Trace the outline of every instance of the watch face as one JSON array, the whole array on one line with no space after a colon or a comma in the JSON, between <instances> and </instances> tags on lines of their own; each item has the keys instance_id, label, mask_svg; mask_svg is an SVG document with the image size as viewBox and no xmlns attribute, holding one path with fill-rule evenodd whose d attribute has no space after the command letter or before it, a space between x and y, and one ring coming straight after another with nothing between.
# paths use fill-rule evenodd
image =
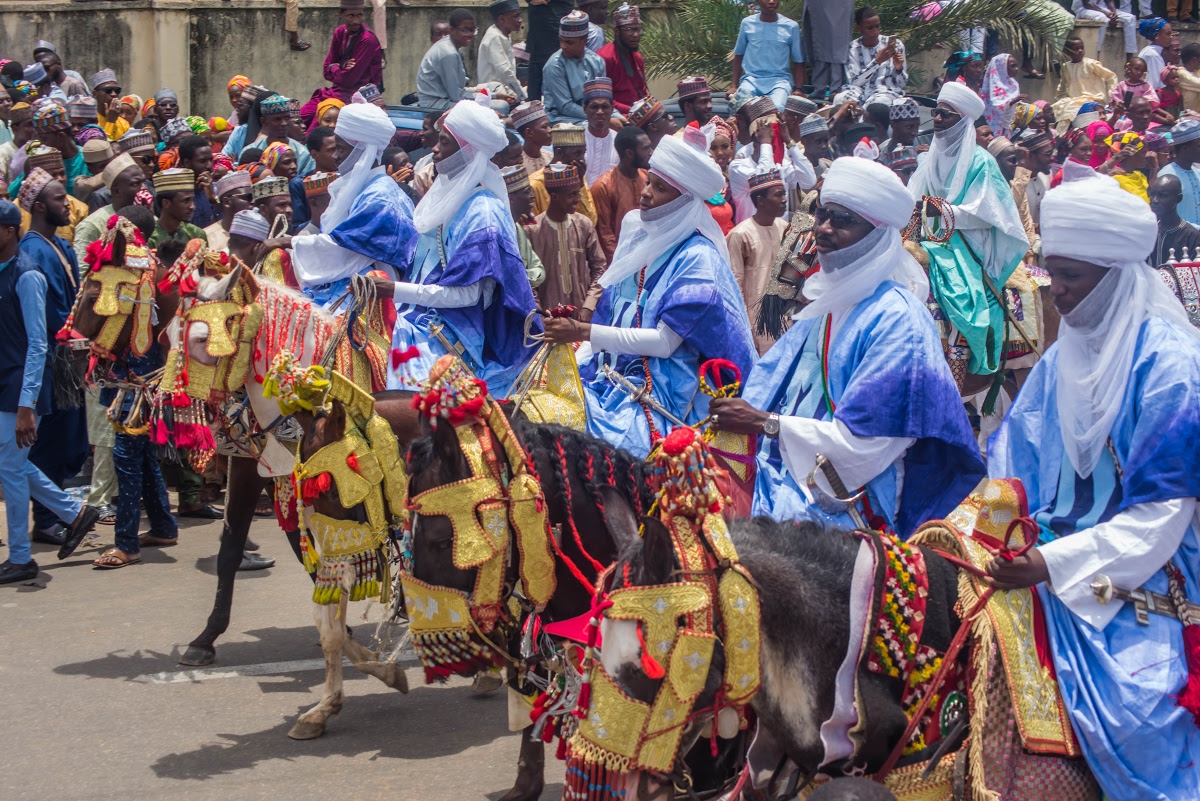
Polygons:
<instances>
[{"instance_id":1,"label":"watch face","mask_svg":"<svg viewBox=\"0 0 1200 801\"><path fill-rule=\"evenodd\" d=\"M775 415L770 415L763 425L763 433L773 437L777 435L779 430L779 418Z\"/></svg>"}]
</instances>

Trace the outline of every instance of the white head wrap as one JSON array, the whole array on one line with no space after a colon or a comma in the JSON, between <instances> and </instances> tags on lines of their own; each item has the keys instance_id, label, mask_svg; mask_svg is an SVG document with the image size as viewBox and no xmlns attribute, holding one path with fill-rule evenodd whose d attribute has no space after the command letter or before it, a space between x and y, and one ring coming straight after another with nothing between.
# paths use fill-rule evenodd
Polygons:
<instances>
[{"instance_id":1,"label":"white head wrap","mask_svg":"<svg viewBox=\"0 0 1200 801\"><path fill-rule=\"evenodd\" d=\"M1048 193L1041 206L1041 228L1045 256L1076 259L1110 269L1099 283L1061 322L1058 337L1056 400L1064 449L1076 472L1085 478L1091 474L1106 446L1114 420L1123 402L1131 372L1138 331L1148 316L1158 316L1197 337L1200 333L1190 325L1184 309L1146 262L1157 237L1157 220L1147 204L1122 189L1115 181L1092 178L1062 185ZM1096 208L1105 209L1105 225L1096 226Z\"/></svg>"},{"instance_id":2,"label":"white head wrap","mask_svg":"<svg viewBox=\"0 0 1200 801\"><path fill-rule=\"evenodd\" d=\"M946 83L941 87L936 101L946 103L965 118L971 120L972 124L983 114L985 107L984 100L972 89L964 83L955 81Z\"/></svg>"},{"instance_id":3,"label":"white head wrap","mask_svg":"<svg viewBox=\"0 0 1200 801\"><path fill-rule=\"evenodd\" d=\"M604 287L615 285L655 260L698 230L716 246L724 259L728 261L726 241L705 202L725 189L725 179L719 167L708 154L708 146L715 134L715 125L710 123L700 128L686 128L680 137L664 137L655 149L650 161L650 172L680 191L679 198L647 212L636 210L629 212L622 222L620 238L611 264L598 281Z\"/></svg>"},{"instance_id":4,"label":"white head wrap","mask_svg":"<svg viewBox=\"0 0 1200 801\"><path fill-rule=\"evenodd\" d=\"M925 195L939 196L952 200L958 197L966 180L976 147L975 132L975 121L983 112L984 104L977 94L964 84L949 82L942 86L937 101L948 104L963 117L959 121L946 130L935 133L926 158L920 161L908 184L913 197L919 201Z\"/></svg>"},{"instance_id":5,"label":"white head wrap","mask_svg":"<svg viewBox=\"0 0 1200 801\"><path fill-rule=\"evenodd\" d=\"M929 295L929 284L924 272L904 247L900 232L911 219L914 203L902 181L893 171L874 161L858 157L842 157L834 161L825 174L820 196L820 204L835 203L841 205L872 223L877 227L855 245L819 256L821 269L804 283L803 294L811 301L795 318L808 319L848 309L872 295L883 281L893 281L910 290L919 301L924 302Z\"/></svg>"},{"instance_id":6,"label":"white head wrap","mask_svg":"<svg viewBox=\"0 0 1200 801\"><path fill-rule=\"evenodd\" d=\"M384 167L375 165L395 134L395 127L384 111L373 105L361 105L345 106L338 117L337 135L355 148L339 166L340 177L330 188L330 205L322 217L321 227L322 233L328 233L348 218L354 202L375 174L386 172Z\"/></svg>"},{"instance_id":7,"label":"white head wrap","mask_svg":"<svg viewBox=\"0 0 1200 801\"><path fill-rule=\"evenodd\" d=\"M508 144L503 124L488 103L485 95L481 95L482 101L469 99L459 101L450 111L442 125L459 142L460 150L439 162L437 166L438 176L429 190L417 205L414 220L418 232L424 234L448 222L480 185L507 204L507 188L497 166L490 159Z\"/></svg>"}]
</instances>

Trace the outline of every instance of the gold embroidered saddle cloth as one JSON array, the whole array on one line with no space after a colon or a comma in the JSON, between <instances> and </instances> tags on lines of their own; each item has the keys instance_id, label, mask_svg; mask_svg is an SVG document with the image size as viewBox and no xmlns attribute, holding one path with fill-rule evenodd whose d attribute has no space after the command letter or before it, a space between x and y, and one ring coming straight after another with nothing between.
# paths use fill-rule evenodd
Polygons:
<instances>
[{"instance_id":1,"label":"gold embroidered saddle cloth","mask_svg":"<svg viewBox=\"0 0 1200 801\"><path fill-rule=\"evenodd\" d=\"M1013 712L1025 750L1045 756L1077 757L1081 753L1058 688L1042 609L1036 588L995 592L985 607L985 614L978 617L972 632L972 673L986 675L993 642L998 648L1014 708ZM1018 479L992 480L967 498L944 520L925 524L909 542L936 548L984 569L996 551L1003 546L1010 523L1029 514L1026 494ZM986 587L979 578L962 569L959 574L959 597L960 613L970 610ZM1024 544L1024 529L1015 527L1008 547L1015 551ZM971 698L973 716L980 699Z\"/></svg>"},{"instance_id":2,"label":"gold embroidered saddle cloth","mask_svg":"<svg viewBox=\"0 0 1200 801\"><path fill-rule=\"evenodd\" d=\"M544 362L539 373L534 374L542 360L536 356L515 383L517 387L528 386L520 402L520 409L531 422L557 424L579 431L586 431L586 403L573 348L562 344L549 347L544 357ZM510 399L521 397L520 391L510 392Z\"/></svg>"}]
</instances>

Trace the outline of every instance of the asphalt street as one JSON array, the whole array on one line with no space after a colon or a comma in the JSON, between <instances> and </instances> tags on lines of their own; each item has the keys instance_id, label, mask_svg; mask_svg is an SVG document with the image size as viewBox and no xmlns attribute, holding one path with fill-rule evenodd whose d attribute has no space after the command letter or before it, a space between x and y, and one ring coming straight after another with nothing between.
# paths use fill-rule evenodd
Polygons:
<instances>
[{"instance_id":1,"label":"asphalt street","mask_svg":"<svg viewBox=\"0 0 1200 801\"><path fill-rule=\"evenodd\" d=\"M453 801L501 798L515 779L519 737L507 730L504 693L476 696L465 680L426 686L419 665L407 654L410 691L406 696L346 666L346 704L321 739L297 743L285 735L297 716L318 701L324 665L312 616L311 585L273 520L255 520L250 535L278 565L271 570L239 574L230 629L217 643L217 664L207 668L183 668L176 661L186 644L202 630L213 600L220 521L183 520L179 545L143 551L144 563L112 571L93 570L89 562L112 541L112 527L97 527L98 538L61 563L48 546L34 545L41 571L35 583L0 587L0 682L4 723L0 728L0 798L9 801L56 799L176 799L226 801L328 799L332 801ZM359 641L370 644L381 609L352 603L348 619ZM563 768L550 756L543 800L561 797Z\"/></svg>"}]
</instances>

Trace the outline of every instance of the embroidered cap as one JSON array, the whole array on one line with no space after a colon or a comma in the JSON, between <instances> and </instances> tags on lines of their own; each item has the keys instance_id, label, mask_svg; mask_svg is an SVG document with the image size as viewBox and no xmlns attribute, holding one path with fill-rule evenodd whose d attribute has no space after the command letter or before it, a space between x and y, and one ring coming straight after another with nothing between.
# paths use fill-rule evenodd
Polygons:
<instances>
[{"instance_id":1,"label":"embroidered cap","mask_svg":"<svg viewBox=\"0 0 1200 801\"><path fill-rule=\"evenodd\" d=\"M251 208L240 211L236 213L230 226L230 235L242 236L257 242L263 242L268 238L270 231L270 224L262 214L256 209Z\"/></svg>"},{"instance_id":2,"label":"embroidered cap","mask_svg":"<svg viewBox=\"0 0 1200 801\"><path fill-rule=\"evenodd\" d=\"M618 28L637 25L641 24L639 7L627 4L629 3L623 3L614 13L613 17L614 27Z\"/></svg>"},{"instance_id":3,"label":"embroidered cap","mask_svg":"<svg viewBox=\"0 0 1200 801\"><path fill-rule=\"evenodd\" d=\"M64 161L61 152L56 149L44 146L38 142L38 146L28 153L27 164L31 167L39 167L49 172L54 172L64 169Z\"/></svg>"},{"instance_id":4,"label":"embroidered cap","mask_svg":"<svg viewBox=\"0 0 1200 801\"><path fill-rule=\"evenodd\" d=\"M665 113L663 105L652 96L648 95L635 103L631 108L627 118L630 124L643 128L661 118Z\"/></svg>"},{"instance_id":5,"label":"embroidered cap","mask_svg":"<svg viewBox=\"0 0 1200 801\"><path fill-rule=\"evenodd\" d=\"M801 138L821 132L827 132L829 129L827 122L824 118L816 114L811 114L803 120L799 128L799 134Z\"/></svg>"},{"instance_id":6,"label":"embroidered cap","mask_svg":"<svg viewBox=\"0 0 1200 801\"><path fill-rule=\"evenodd\" d=\"M911 119L919 119L920 115L920 106L912 99L908 97L895 99L889 106L889 121L893 121Z\"/></svg>"},{"instance_id":7,"label":"embroidered cap","mask_svg":"<svg viewBox=\"0 0 1200 801\"><path fill-rule=\"evenodd\" d=\"M191 191L195 188L195 176L193 170L184 168L173 168L156 172L153 178L153 186L157 195L164 192Z\"/></svg>"},{"instance_id":8,"label":"embroidered cap","mask_svg":"<svg viewBox=\"0 0 1200 801\"><path fill-rule=\"evenodd\" d=\"M253 185L253 199L255 202L277 196L290 196L288 184L288 179L281 177L271 177L262 179Z\"/></svg>"},{"instance_id":9,"label":"embroidered cap","mask_svg":"<svg viewBox=\"0 0 1200 801\"><path fill-rule=\"evenodd\" d=\"M917 151L915 147L911 146L898 145L892 150L883 156L883 160L886 166L896 171L916 168L917 162Z\"/></svg>"},{"instance_id":10,"label":"embroidered cap","mask_svg":"<svg viewBox=\"0 0 1200 801\"><path fill-rule=\"evenodd\" d=\"M513 193L530 186L527 168L522 164L502 169L501 174L504 179L508 193Z\"/></svg>"},{"instance_id":11,"label":"embroidered cap","mask_svg":"<svg viewBox=\"0 0 1200 801\"><path fill-rule=\"evenodd\" d=\"M132 129L119 139L117 144L121 152L133 154L145 151L154 151L156 146L153 135L144 129Z\"/></svg>"},{"instance_id":12,"label":"embroidered cap","mask_svg":"<svg viewBox=\"0 0 1200 801\"><path fill-rule=\"evenodd\" d=\"M98 71L91 76L88 81L90 88L94 90L103 85L109 83L117 83L117 77L114 70L109 68L105 68Z\"/></svg>"},{"instance_id":13,"label":"embroidered cap","mask_svg":"<svg viewBox=\"0 0 1200 801\"><path fill-rule=\"evenodd\" d=\"M91 97L75 96L68 103L67 108L70 121L88 124L95 124L98 120L97 101Z\"/></svg>"},{"instance_id":14,"label":"embroidered cap","mask_svg":"<svg viewBox=\"0 0 1200 801\"><path fill-rule=\"evenodd\" d=\"M372 103L382 97L382 93L378 87L374 83L369 83L362 86L358 91L367 103Z\"/></svg>"},{"instance_id":15,"label":"embroidered cap","mask_svg":"<svg viewBox=\"0 0 1200 801\"><path fill-rule=\"evenodd\" d=\"M273 94L261 101L260 105L261 115L266 116L277 114L285 114L289 113L289 104L290 98L277 94Z\"/></svg>"},{"instance_id":16,"label":"embroidered cap","mask_svg":"<svg viewBox=\"0 0 1200 801\"><path fill-rule=\"evenodd\" d=\"M819 107L817 103L807 98L794 95L790 95L786 98L784 108L785 112L791 112L799 115L802 119L810 114L814 113Z\"/></svg>"},{"instance_id":17,"label":"embroidered cap","mask_svg":"<svg viewBox=\"0 0 1200 801\"><path fill-rule=\"evenodd\" d=\"M568 146L585 146L584 127L566 123L560 123L553 126L551 133L552 142L552 146L557 147Z\"/></svg>"},{"instance_id":18,"label":"embroidered cap","mask_svg":"<svg viewBox=\"0 0 1200 801\"><path fill-rule=\"evenodd\" d=\"M575 166L556 163L547 165L544 169L544 185L547 190L556 189L570 189L580 187L582 182L579 172Z\"/></svg>"},{"instance_id":19,"label":"embroidered cap","mask_svg":"<svg viewBox=\"0 0 1200 801\"><path fill-rule=\"evenodd\" d=\"M589 29L589 18L587 14L578 10L573 10L568 14L561 18L559 26L559 36L563 38L584 38L588 35Z\"/></svg>"},{"instance_id":20,"label":"embroidered cap","mask_svg":"<svg viewBox=\"0 0 1200 801\"><path fill-rule=\"evenodd\" d=\"M24 80L35 86L50 80L48 74L43 65L39 61L29 65L24 68L23 75Z\"/></svg>"},{"instance_id":21,"label":"embroidered cap","mask_svg":"<svg viewBox=\"0 0 1200 801\"><path fill-rule=\"evenodd\" d=\"M1053 142L1048 131L1038 131L1031 129L1025 129L1017 138L1016 144L1029 150L1035 149L1045 144Z\"/></svg>"},{"instance_id":22,"label":"embroidered cap","mask_svg":"<svg viewBox=\"0 0 1200 801\"><path fill-rule=\"evenodd\" d=\"M32 207L48 184L54 180L48 171L40 167L33 167L23 181L18 196L18 203L23 210L32 211Z\"/></svg>"},{"instance_id":23,"label":"embroidered cap","mask_svg":"<svg viewBox=\"0 0 1200 801\"><path fill-rule=\"evenodd\" d=\"M314 172L302 180L306 198L310 198L328 194L330 185L338 178L338 173L334 172Z\"/></svg>"},{"instance_id":24,"label":"embroidered cap","mask_svg":"<svg viewBox=\"0 0 1200 801\"><path fill-rule=\"evenodd\" d=\"M758 96L747 102L743 107L742 111L748 119L752 122L763 117L779 113L773 101L768 96Z\"/></svg>"},{"instance_id":25,"label":"embroidered cap","mask_svg":"<svg viewBox=\"0 0 1200 801\"><path fill-rule=\"evenodd\" d=\"M271 90L261 85L252 85L245 87L242 91L242 95L250 99L252 102L272 95Z\"/></svg>"},{"instance_id":26,"label":"embroidered cap","mask_svg":"<svg viewBox=\"0 0 1200 801\"><path fill-rule=\"evenodd\" d=\"M590 99L599 98L613 99L613 83L611 78L601 76L588 81L584 84L583 93L583 101L585 105Z\"/></svg>"},{"instance_id":27,"label":"embroidered cap","mask_svg":"<svg viewBox=\"0 0 1200 801\"><path fill-rule=\"evenodd\" d=\"M160 135L161 139L164 143L169 145L172 141L178 137L191 134L192 130L185 118L175 117L167 121L160 130Z\"/></svg>"},{"instance_id":28,"label":"embroidered cap","mask_svg":"<svg viewBox=\"0 0 1200 801\"><path fill-rule=\"evenodd\" d=\"M705 94L711 92L705 76L691 76L683 79L677 83L677 90L679 102L689 98Z\"/></svg>"},{"instance_id":29,"label":"embroidered cap","mask_svg":"<svg viewBox=\"0 0 1200 801\"><path fill-rule=\"evenodd\" d=\"M1171 137L1172 143L1176 146L1199 139L1200 139L1200 121L1193 118L1184 118L1171 129Z\"/></svg>"},{"instance_id":30,"label":"embroidered cap","mask_svg":"<svg viewBox=\"0 0 1200 801\"><path fill-rule=\"evenodd\" d=\"M31 105L27 103L17 103L12 106L9 119L10 124L14 124L33 119L33 109Z\"/></svg>"},{"instance_id":31,"label":"embroidered cap","mask_svg":"<svg viewBox=\"0 0 1200 801\"><path fill-rule=\"evenodd\" d=\"M39 133L47 133L59 131L66 131L71 127L66 109L56 103L46 103L37 108L33 115L33 123L35 130Z\"/></svg>"},{"instance_id":32,"label":"embroidered cap","mask_svg":"<svg viewBox=\"0 0 1200 801\"><path fill-rule=\"evenodd\" d=\"M514 126L518 131L525 126L537 121L548 116L543 103L541 100L533 100L520 103L510 114Z\"/></svg>"},{"instance_id":33,"label":"embroidered cap","mask_svg":"<svg viewBox=\"0 0 1200 801\"><path fill-rule=\"evenodd\" d=\"M228 173L215 183L215 189L218 199L231 192L241 189L250 189L252 183L251 178L248 172L235 170Z\"/></svg>"},{"instance_id":34,"label":"embroidered cap","mask_svg":"<svg viewBox=\"0 0 1200 801\"><path fill-rule=\"evenodd\" d=\"M783 187L783 181L781 171L777 168L756 171L749 178L748 184L751 195L755 192L771 188L777 186Z\"/></svg>"}]
</instances>

